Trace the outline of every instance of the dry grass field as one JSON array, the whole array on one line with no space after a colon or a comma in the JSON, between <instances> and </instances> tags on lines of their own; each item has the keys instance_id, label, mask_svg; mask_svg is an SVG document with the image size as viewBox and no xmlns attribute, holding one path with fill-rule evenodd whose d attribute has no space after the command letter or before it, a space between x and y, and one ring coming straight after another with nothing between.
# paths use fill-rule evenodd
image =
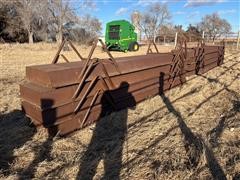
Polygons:
<instances>
[{"instance_id":1,"label":"dry grass field","mask_svg":"<svg viewBox=\"0 0 240 180\"><path fill-rule=\"evenodd\" d=\"M226 50L224 64L201 76L191 76L183 86L172 89L163 95L150 98L139 104L133 109L118 111L100 121L107 122L121 121L128 112L127 126L127 134L122 147L115 138L108 138L112 134L102 135L109 140L98 141L103 144L109 149L108 156L113 161L115 157L121 155L121 167L109 167L104 170L104 164L110 160L104 157L99 158L97 150L90 152L92 158L84 162L84 154L89 150L88 146L92 137L94 124L67 137L63 138L56 137L52 139L48 137L47 132L43 129L36 129L30 126L26 118L20 110L19 85L24 80L25 66L36 64L50 63L57 49L57 44L11 45L5 44L0 46L0 120L0 179L81 179L82 172L91 167L96 166L96 172L94 172L94 179L116 179L111 177L113 172L119 170L121 179L199 179L222 179L235 180L240 179L240 51ZM146 53L146 47L142 47L140 51L128 53L113 52L114 57L142 54ZM77 46L85 57L90 48ZM96 58L105 56L99 47L95 53ZM72 51L65 53L67 57L77 60ZM170 51L172 47L158 47L163 52Z\"/></svg>"}]
</instances>

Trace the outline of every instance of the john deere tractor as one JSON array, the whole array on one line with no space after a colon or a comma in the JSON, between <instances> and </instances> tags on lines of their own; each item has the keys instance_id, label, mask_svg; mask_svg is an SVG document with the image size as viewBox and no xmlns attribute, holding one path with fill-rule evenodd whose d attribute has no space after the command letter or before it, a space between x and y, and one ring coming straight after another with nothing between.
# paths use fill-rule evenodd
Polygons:
<instances>
[{"instance_id":1,"label":"john deere tractor","mask_svg":"<svg viewBox=\"0 0 240 180\"><path fill-rule=\"evenodd\" d=\"M139 45L137 42L137 33L134 32L135 28L131 23L125 20L115 20L117 21L112 21L106 24L105 41L106 44L109 50L118 50L126 52L127 51L136 51L139 49Z\"/></svg>"}]
</instances>

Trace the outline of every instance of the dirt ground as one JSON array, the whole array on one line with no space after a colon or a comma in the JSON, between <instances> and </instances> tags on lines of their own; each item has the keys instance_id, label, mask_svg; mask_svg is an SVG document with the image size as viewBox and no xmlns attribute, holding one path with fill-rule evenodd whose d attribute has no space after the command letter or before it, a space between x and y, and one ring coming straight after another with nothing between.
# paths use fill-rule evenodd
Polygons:
<instances>
[{"instance_id":1,"label":"dirt ground","mask_svg":"<svg viewBox=\"0 0 240 180\"><path fill-rule=\"evenodd\" d=\"M233 50L227 48L223 65L214 69L203 75L189 77L187 83L180 87L174 88L163 95L149 98L132 109L116 112L101 120L103 127L110 123L118 131L119 123L123 118L127 118L127 131L123 140L117 133L113 134L105 129L100 132L101 138L95 138L94 124L65 138L56 137L52 139L48 136L46 130L29 126L29 122L20 110L19 85L24 79L25 71L25 66L36 64L50 63L57 49L57 44L13 45L5 44L0 46L0 133L0 179L7 179L83 179L83 173L89 169L93 169L90 174L84 174L85 178L93 177L93 179L117 179L111 176L118 173L121 179L230 179L240 179L240 51ZM113 52L114 57L145 54L147 47L141 47L141 51L128 53ZM87 56L90 48L77 46L83 56ZM68 58L77 60L72 51L64 52ZM100 58L105 56L99 47L94 56ZM163 52L170 51L172 47L162 46L158 48ZM103 153L98 153L102 145L108 149Z\"/></svg>"}]
</instances>

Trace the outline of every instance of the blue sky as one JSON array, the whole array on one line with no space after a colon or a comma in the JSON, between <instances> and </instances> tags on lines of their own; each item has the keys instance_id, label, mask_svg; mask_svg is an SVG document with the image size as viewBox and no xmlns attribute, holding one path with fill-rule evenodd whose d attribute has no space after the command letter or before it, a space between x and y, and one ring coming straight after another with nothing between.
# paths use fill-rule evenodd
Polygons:
<instances>
[{"instance_id":1,"label":"blue sky","mask_svg":"<svg viewBox=\"0 0 240 180\"><path fill-rule=\"evenodd\" d=\"M95 0L97 1L92 0L91 4L93 8L87 8L79 10L78 13L80 16L86 13L90 14L98 18L102 23L104 32L106 23L113 20L122 19L130 20L130 14L135 10L142 12L144 12L149 4L156 2L167 3L169 9L172 16L171 23L175 25L181 25L185 28L190 24L195 24L199 22L204 15L209 14L216 12L220 15L220 17L224 18L231 24L233 33L239 31L240 27L240 0L150 0L152 1L144 0ZM78 3L78 1L74 1L75 7Z\"/></svg>"}]
</instances>

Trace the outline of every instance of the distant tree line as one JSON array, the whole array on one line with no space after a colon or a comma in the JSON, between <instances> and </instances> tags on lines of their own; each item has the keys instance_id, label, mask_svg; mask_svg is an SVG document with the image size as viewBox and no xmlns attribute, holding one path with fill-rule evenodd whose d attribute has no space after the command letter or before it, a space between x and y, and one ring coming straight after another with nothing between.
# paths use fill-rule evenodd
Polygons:
<instances>
[{"instance_id":1,"label":"distant tree line","mask_svg":"<svg viewBox=\"0 0 240 180\"><path fill-rule=\"evenodd\" d=\"M19 43L27 42L31 43L41 41L61 41L64 37L82 43L89 43L100 33L101 29L101 22L96 18L89 15L82 15L81 17L77 15L76 10L82 6L91 8L91 0L84 0L77 8L72 6L71 1L55 0L12 0L8 1L2 0L0 3L0 41L9 42L21 42Z\"/></svg>"},{"instance_id":2,"label":"distant tree line","mask_svg":"<svg viewBox=\"0 0 240 180\"><path fill-rule=\"evenodd\" d=\"M96 18L89 15L83 15L79 16L76 12L78 9L85 8L91 8L93 5L92 0L82 0L76 8L73 4L74 1L56 0L0 0L0 42L27 42L31 43L41 41L55 41L60 42L64 37L82 43L90 43L101 31L101 22ZM167 5L157 2L156 3L152 3L146 8L144 12L139 12L136 18L136 11L132 15L132 19L138 20L134 24L148 39L152 39L155 41L161 36L165 40L167 36L173 36L177 31L179 36L188 40L193 41L201 39L203 31L206 37L214 42L217 38L231 32L231 27L227 20L223 19L216 13L204 16L201 21L195 25L189 25L186 31L184 31L181 25L172 25L170 21L171 19L171 15Z\"/></svg>"},{"instance_id":3,"label":"distant tree line","mask_svg":"<svg viewBox=\"0 0 240 180\"><path fill-rule=\"evenodd\" d=\"M204 16L200 22L195 25L189 24L186 30L183 30L182 25L175 25L175 26L170 23L171 15L167 5L159 2L150 4L147 8L146 6L145 12L141 12L135 11L132 13L131 18L133 22L141 32L144 33L147 38L155 41L163 37L163 41L165 41L166 37L174 37L175 33L178 32L178 36L187 40L188 41L199 41L202 37L202 33L205 32L205 37L210 40L214 41L218 38L231 32L231 26L227 20L223 19L216 13L209 15Z\"/></svg>"}]
</instances>

